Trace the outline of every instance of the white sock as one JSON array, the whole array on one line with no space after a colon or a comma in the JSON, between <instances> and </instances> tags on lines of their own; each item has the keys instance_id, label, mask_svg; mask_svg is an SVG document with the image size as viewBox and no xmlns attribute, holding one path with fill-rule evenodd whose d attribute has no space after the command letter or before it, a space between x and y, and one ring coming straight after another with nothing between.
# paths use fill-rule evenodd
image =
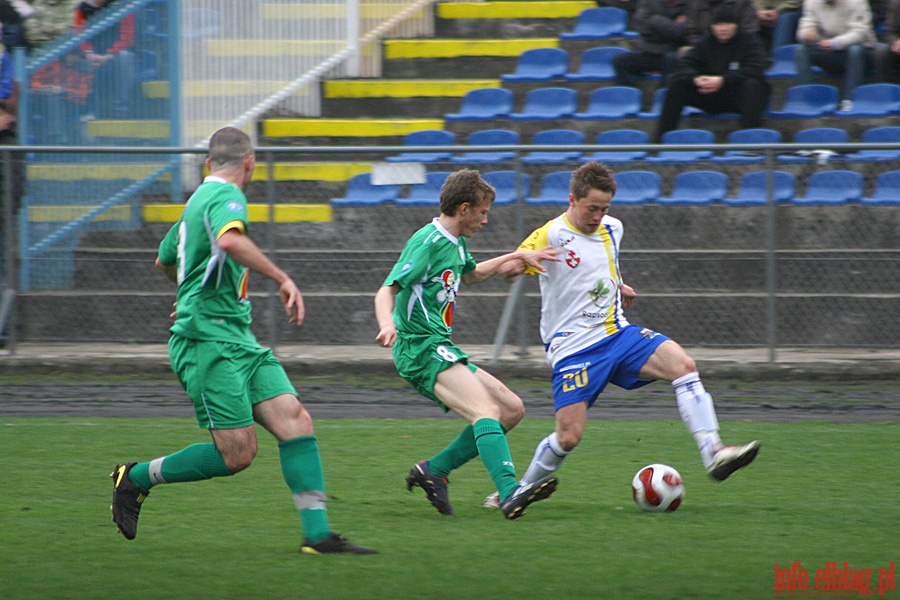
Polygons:
<instances>
[{"instance_id":1,"label":"white sock","mask_svg":"<svg viewBox=\"0 0 900 600\"><path fill-rule=\"evenodd\" d=\"M549 475L559 469L569 452L563 450L558 441L555 431L542 440L537 447L533 458L520 483L525 484L535 482Z\"/></svg>"},{"instance_id":2,"label":"white sock","mask_svg":"<svg viewBox=\"0 0 900 600\"><path fill-rule=\"evenodd\" d=\"M723 446L718 433L719 426L711 396L706 391L697 372L692 372L671 382L675 391L677 405L682 419L689 432L693 435L698 446L704 466L707 467L711 464L713 455Z\"/></svg>"}]
</instances>

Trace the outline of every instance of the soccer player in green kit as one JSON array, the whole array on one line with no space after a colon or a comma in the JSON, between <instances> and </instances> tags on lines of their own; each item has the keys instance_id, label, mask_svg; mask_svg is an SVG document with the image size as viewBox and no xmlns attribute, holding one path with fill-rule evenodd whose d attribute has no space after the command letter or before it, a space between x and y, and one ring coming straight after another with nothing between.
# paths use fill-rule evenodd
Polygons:
<instances>
[{"instance_id":1,"label":"soccer player in green kit","mask_svg":"<svg viewBox=\"0 0 900 600\"><path fill-rule=\"evenodd\" d=\"M442 514L453 515L447 487L449 473L479 455L500 494L500 507L505 518L517 520L531 503L549 497L557 487L557 477L550 476L526 485L518 485L505 434L525 416L522 400L496 378L469 362L467 355L453 344L451 339L453 310L460 283L472 284L481 282L496 274L502 275L524 263L542 271L541 261L555 259L558 250L520 250L477 263L466 248L466 240L486 224L495 191L475 170L462 170L449 175L440 192L440 215L413 235L407 242L396 264L375 297L375 309L379 330L376 341L384 347L392 347L397 372L421 394L436 402L444 411L453 410L468 422L456 439L436 455L413 466L407 478L407 488L421 487L434 507Z\"/></svg>"},{"instance_id":2,"label":"soccer player in green kit","mask_svg":"<svg viewBox=\"0 0 900 600\"><path fill-rule=\"evenodd\" d=\"M306 314L302 296L294 281L263 254L247 234L247 206L244 191L251 180L256 163L250 137L234 127L225 127L211 136L207 164L210 174L189 199L180 218L161 242L156 264L177 285L176 318L168 345L172 367L193 402L199 425L211 431L212 443L196 443L167 456L140 463L129 462L117 465L111 476L114 481L112 515L119 530L128 540L134 539L141 505L152 488L162 484L203 480L233 475L249 467L257 452L256 421L277 439L283 476L292 493L304 530L301 554L341 553L370 554L376 550L355 545L330 529L325 502L324 474L311 418L301 403L283 368L270 349L261 348L250 329L251 307L248 298L248 277L251 269L275 281L290 323L300 326Z\"/></svg>"}]
</instances>

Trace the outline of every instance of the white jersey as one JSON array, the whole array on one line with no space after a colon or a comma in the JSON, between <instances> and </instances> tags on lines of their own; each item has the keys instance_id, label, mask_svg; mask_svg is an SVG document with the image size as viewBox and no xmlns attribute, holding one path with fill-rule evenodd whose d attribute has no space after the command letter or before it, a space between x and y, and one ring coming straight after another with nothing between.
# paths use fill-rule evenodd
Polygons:
<instances>
[{"instance_id":1,"label":"white jersey","mask_svg":"<svg viewBox=\"0 0 900 600\"><path fill-rule=\"evenodd\" d=\"M520 245L521 249L561 248L560 262L545 261L546 272L539 274L542 300L540 330L550 366L554 366L558 360L582 350L617 333L629 324L623 315L620 288L622 282L618 260L624 225L617 219L605 214L596 233L589 235L576 230L563 214L537 229ZM538 273L536 269L529 269L530 274Z\"/></svg>"}]
</instances>

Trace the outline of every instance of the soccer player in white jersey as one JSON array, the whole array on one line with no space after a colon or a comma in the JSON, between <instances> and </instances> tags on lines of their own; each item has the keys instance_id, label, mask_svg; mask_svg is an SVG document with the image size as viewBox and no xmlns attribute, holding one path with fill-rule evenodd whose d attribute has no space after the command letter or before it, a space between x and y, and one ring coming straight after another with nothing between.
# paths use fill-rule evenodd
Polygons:
<instances>
[{"instance_id":1,"label":"soccer player in white jersey","mask_svg":"<svg viewBox=\"0 0 900 600\"><path fill-rule=\"evenodd\" d=\"M704 467L713 478L720 481L753 461L761 445L755 441L742 446L724 446L720 439L718 423L711 396L705 390L694 361L680 345L663 334L628 323L622 309L631 306L638 294L623 282L618 260L623 234L622 222L608 214L617 184L607 168L596 162L588 162L572 173L567 211L537 229L520 245L521 249L559 248L561 261L545 263L546 270L540 273L521 264L519 272L539 275L542 301L540 331L551 367L556 421L555 431L540 441L521 483L527 483L553 474L582 439L588 410L609 382L630 390L660 379L672 383L681 418L696 441ZM492 505L490 496L484 505Z\"/></svg>"}]
</instances>

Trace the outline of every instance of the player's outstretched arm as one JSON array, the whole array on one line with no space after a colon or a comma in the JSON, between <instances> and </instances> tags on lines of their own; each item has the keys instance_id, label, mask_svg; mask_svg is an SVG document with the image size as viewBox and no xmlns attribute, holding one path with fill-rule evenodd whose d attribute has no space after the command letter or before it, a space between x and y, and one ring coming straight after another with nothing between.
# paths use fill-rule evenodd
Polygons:
<instances>
[{"instance_id":1,"label":"player's outstretched arm","mask_svg":"<svg viewBox=\"0 0 900 600\"><path fill-rule=\"evenodd\" d=\"M560 249L547 247L539 250L525 250L521 249L514 252L502 255L479 263L474 270L463 275L462 282L468 285L479 283L498 273L508 277L521 274L529 266L543 273L546 269L541 263L545 261L559 261L556 255L560 253Z\"/></svg>"},{"instance_id":2,"label":"player's outstretched arm","mask_svg":"<svg viewBox=\"0 0 900 600\"><path fill-rule=\"evenodd\" d=\"M396 296L399 291L399 287L396 284L388 286L382 286L377 292L375 296L375 312L379 328L379 332L375 339L383 347L388 348L392 347L397 338L397 334L392 315L396 300Z\"/></svg>"},{"instance_id":3,"label":"player's outstretched arm","mask_svg":"<svg viewBox=\"0 0 900 600\"><path fill-rule=\"evenodd\" d=\"M244 266L273 280L279 285L279 295L288 317L289 322L300 326L305 318L305 307L301 293L293 280L283 271L275 265L249 237L236 229L230 229L221 235L217 241L219 247L223 250L233 259Z\"/></svg>"}]
</instances>

